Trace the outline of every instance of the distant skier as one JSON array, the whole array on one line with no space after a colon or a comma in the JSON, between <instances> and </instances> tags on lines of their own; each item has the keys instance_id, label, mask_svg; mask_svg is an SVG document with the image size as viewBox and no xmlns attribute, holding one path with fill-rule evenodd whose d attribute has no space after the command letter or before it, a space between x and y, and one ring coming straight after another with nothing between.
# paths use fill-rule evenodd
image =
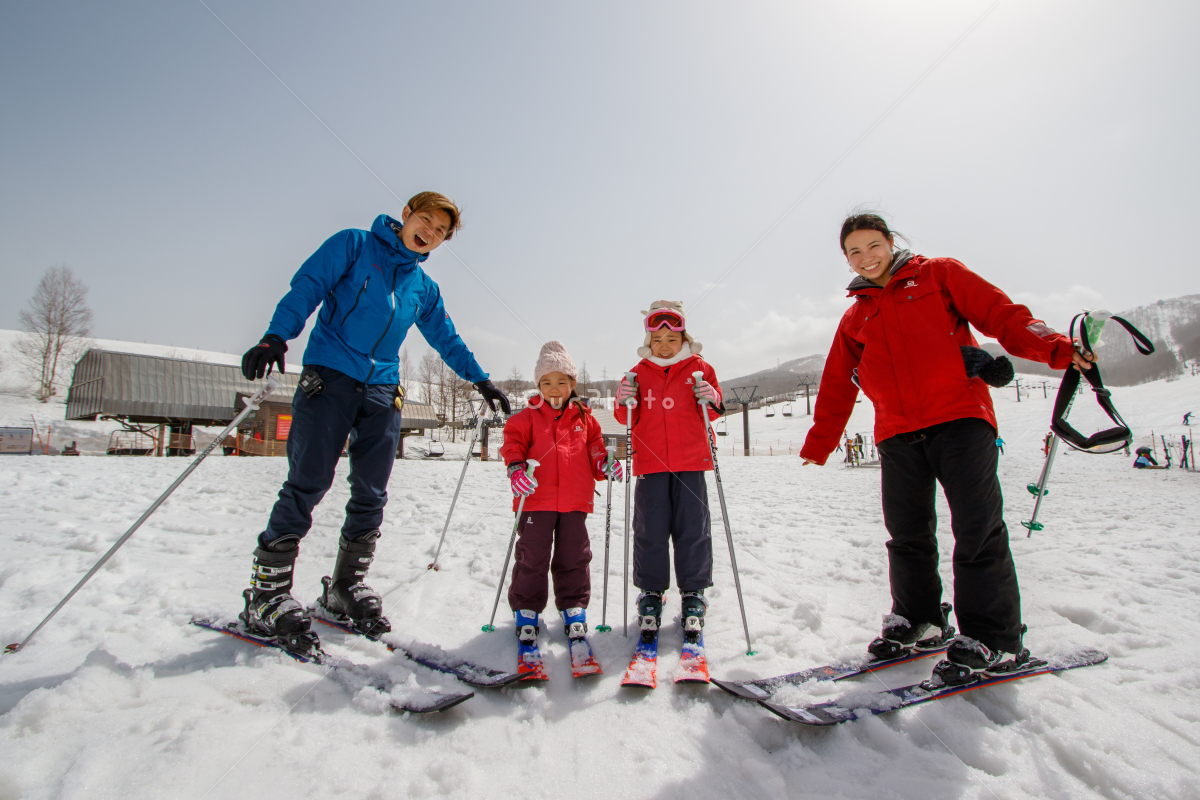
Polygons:
<instances>
[{"instance_id":1,"label":"distant skier","mask_svg":"<svg viewBox=\"0 0 1200 800\"><path fill-rule=\"evenodd\" d=\"M301 651L317 645L306 609L290 595L299 543L312 525L312 512L330 487L344 446L348 449L350 496L331 582L322 599L325 610L361 630L377 634L391 630L379 596L363 582L373 558L400 434L397 352L413 324L459 376L472 382L494 409L497 400L508 413L509 401L489 380L454 328L436 283L420 267L427 256L460 227L460 211L449 198L429 191L411 197L398 221L384 214L377 217L370 231L347 229L332 236L308 259L292 279L290 290L279 303L263 340L244 355L241 368L246 379L262 378L272 363L283 372L286 341L299 336L312 312L321 306L303 357L304 371L293 400L293 419L287 443L289 473L254 553L253 575L242 618L254 632L278 638Z\"/></svg>"},{"instance_id":2,"label":"distant skier","mask_svg":"<svg viewBox=\"0 0 1200 800\"><path fill-rule=\"evenodd\" d=\"M591 551L585 521L593 510L595 484L611 475L616 482L624 479L620 462L607 455L599 423L585 401L575 393L579 371L560 341L544 343L533 371L537 391L525 408L507 419L501 455L507 466L516 511L519 497L525 498L508 599L517 619L516 633L521 643L533 645L540 629L539 616L546 607L549 593L548 571L553 578L555 604L570 639L583 639L586 633L586 609L589 603ZM534 477L527 475L529 458L540 463Z\"/></svg>"},{"instance_id":3,"label":"distant skier","mask_svg":"<svg viewBox=\"0 0 1200 800\"><path fill-rule=\"evenodd\" d=\"M1150 447L1143 446L1136 449L1136 457L1133 463L1133 468L1138 469L1165 469L1165 467L1159 465L1153 456Z\"/></svg>"},{"instance_id":4,"label":"distant skier","mask_svg":"<svg viewBox=\"0 0 1200 800\"><path fill-rule=\"evenodd\" d=\"M1194 413L1189 411L1184 414L1183 418L1183 422L1182 424L1186 426L1190 424L1190 419L1193 414Z\"/></svg>"},{"instance_id":5,"label":"distant skier","mask_svg":"<svg viewBox=\"0 0 1200 800\"><path fill-rule=\"evenodd\" d=\"M670 586L672 553L676 583L681 592L682 622L686 636L699 637L708 604L703 592L712 585L712 557L711 524L705 472L713 469L712 455L697 400L707 400L706 412L713 421L724 413L721 391L713 368L699 356L702 346L686 329L686 316L681 302L660 300L653 303L644 318L645 338L637 353L643 358L632 370L636 379L622 378L616 397L615 416L624 425L628 417L625 400L637 400L632 412L633 474L639 477L634 498L634 533L633 584L641 590L637 603L641 635L652 639L660 628L665 593ZM703 371L702 381L694 384L692 372Z\"/></svg>"},{"instance_id":6,"label":"distant skier","mask_svg":"<svg viewBox=\"0 0 1200 800\"><path fill-rule=\"evenodd\" d=\"M1020 671L1031 657L1024 647L1018 584L1002 513L1002 494L997 475L998 435L989 387L1012 380L1012 364L979 348L968 325L995 339L1010 353L1057 368L1091 368L1068 338L1052 330L999 290L952 258L929 258L894 248L893 234L881 216L865 213L845 219L838 242L856 277L848 289L855 302L842 318L822 375L812 427L800 454L806 463L824 464L853 409L859 389L876 405L875 437L882 464L882 494L893 606L869 651L878 658L942 644L948 624L939 575L934 493L940 482L951 510L954 538L954 594L961 631L933 672L949 685L971 682L977 673L1000 674Z\"/></svg>"},{"instance_id":7,"label":"distant skier","mask_svg":"<svg viewBox=\"0 0 1200 800\"><path fill-rule=\"evenodd\" d=\"M998 435L995 441L996 447L1003 456L1004 452L1005 441L1000 437Z\"/></svg>"}]
</instances>

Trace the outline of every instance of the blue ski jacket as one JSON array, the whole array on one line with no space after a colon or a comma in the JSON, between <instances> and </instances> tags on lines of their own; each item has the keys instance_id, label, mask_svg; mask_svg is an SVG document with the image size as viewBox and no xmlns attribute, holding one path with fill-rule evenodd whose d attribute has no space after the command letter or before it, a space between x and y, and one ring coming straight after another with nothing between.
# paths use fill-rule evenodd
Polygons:
<instances>
[{"instance_id":1,"label":"blue ski jacket","mask_svg":"<svg viewBox=\"0 0 1200 800\"><path fill-rule=\"evenodd\" d=\"M441 297L439 287L419 266L428 257L405 248L392 226L401 224L386 214L378 216L369 230L348 229L333 235L303 264L290 283L291 289L278 304L266 333L288 341L299 335L313 311L321 306L303 357L303 364L330 367L366 384L398 384L398 355L410 327L415 323L423 336L460 378L476 383L488 378L455 329Z\"/></svg>"}]
</instances>

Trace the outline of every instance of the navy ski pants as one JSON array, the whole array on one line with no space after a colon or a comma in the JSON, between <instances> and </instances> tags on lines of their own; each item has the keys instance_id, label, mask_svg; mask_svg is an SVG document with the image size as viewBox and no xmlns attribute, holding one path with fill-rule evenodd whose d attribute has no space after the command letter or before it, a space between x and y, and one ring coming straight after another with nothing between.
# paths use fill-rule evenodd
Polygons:
<instances>
[{"instance_id":1,"label":"navy ski pants","mask_svg":"<svg viewBox=\"0 0 1200 800\"><path fill-rule=\"evenodd\" d=\"M671 545L674 545L674 563L676 583L680 591L701 591L712 585L712 557L711 524L704 471L650 473L637 478L634 500L634 572L633 583L640 589L648 591L665 591L670 587L671 567Z\"/></svg>"},{"instance_id":2,"label":"navy ski pants","mask_svg":"<svg viewBox=\"0 0 1200 800\"><path fill-rule=\"evenodd\" d=\"M954 602L959 631L998 651L1015 652L1021 644L1020 594L1003 513L1003 499L997 474L998 460L995 429L983 419L967 418L936 425L918 432L890 437L877 445L881 456L883 519L891 538L887 544L893 612L915 623L943 624L941 610L942 586L938 570L937 518L935 508L936 483L941 484L949 506L955 544L953 554Z\"/></svg>"},{"instance_id":3,"label":"navy ski pants","mask_svg":"<svg viewBox=\"0 0 1200 800\"><path fill-rule=\"evenodd\" d=\"M293 401L293 419L287 443L289 473L272 511L262 539L266 543L285 535L305 536L312 525L312 512L332 485L343 447L347 446L350 468L348 479L351 488L342 535L352 541L365 533L379 529L387 499L387 486L399 443L401 418L394 404L396 386L388 384L363 384L336 370L313 366L325 384L324 392L311 398L297 388Z\"/></svg>"}]
</instances>

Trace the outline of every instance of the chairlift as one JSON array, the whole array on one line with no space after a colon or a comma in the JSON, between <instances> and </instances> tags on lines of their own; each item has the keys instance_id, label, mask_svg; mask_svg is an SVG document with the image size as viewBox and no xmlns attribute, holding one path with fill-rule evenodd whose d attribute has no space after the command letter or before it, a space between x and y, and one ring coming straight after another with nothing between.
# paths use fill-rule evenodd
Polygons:
<instances>
[{"instance_id":1,"label":"chairlift","mask_svg":"<svg viewBox=\"0 0 1200 800\"><path fill-rule=\"evenodd\" d=\"M793 417L793 409L791 401L784 403L782 410L782 415L785 417Z\"/></svg>"},{"instance_id":2,"label":"chairlift","mask_svg":"<svg viewBox=\"0 0 1200 800\"><path fill-rule=\"evenodd\" d=\"M716 426L716 432L718 436L727 436L727 420L723 417L717 421Z\"/></svg>"},{"instance_id":3,"label":"chairlift","mask_svg":"<svg viewBox=\"0 0 1200 800\"><path fill-rule=\"evenodd\" d=\"M440 457L445 455L445 448L441 441L437 428L430 428L430 440L428 448L427 457Z\"/></svg>"},{"instance_id":4,"label":"chairlift","mask_svg":"<svg viewBox=\"0 0 1200 800\"><path fill-rule=\"evenodd\" d=\"M775 416L775 410L773 405L766 405L765 408L765 417L771 417Z\"/></svg>"}]
</instances>

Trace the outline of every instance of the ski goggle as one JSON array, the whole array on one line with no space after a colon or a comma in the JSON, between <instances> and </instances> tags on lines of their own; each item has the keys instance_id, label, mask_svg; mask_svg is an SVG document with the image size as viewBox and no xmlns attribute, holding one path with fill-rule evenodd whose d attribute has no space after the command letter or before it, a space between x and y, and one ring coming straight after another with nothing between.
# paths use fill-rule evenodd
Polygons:
<instances>
[{"instance_id":1,"label":"ski goggle","mask_svg":"<svg viewBox=\"0 0 1200 800\"><path fill-rule=\"evenodd\" d=\"M652 332L665 327L674 332L681 332L685 330L685 322L682 316L678 312L667 310L656 310L645 317L645 329Z\"/></svg>"}]
</instances>

